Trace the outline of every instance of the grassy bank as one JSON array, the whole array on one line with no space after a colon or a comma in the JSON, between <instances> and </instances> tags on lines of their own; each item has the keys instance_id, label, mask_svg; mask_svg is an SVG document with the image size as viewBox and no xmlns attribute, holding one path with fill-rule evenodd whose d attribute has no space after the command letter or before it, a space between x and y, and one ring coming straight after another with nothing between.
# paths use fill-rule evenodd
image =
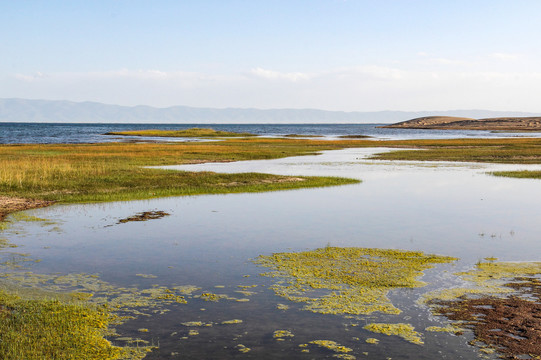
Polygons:
<instances>
[{"instance_id":1,"label":"grassy bank","mask_svg":"<svg viewBox=\"0 0 541 360\"><path fill-rule=\"evenodd\" d=\"M409 151L405 150L386 153L375 156L376 159L387 160L435 161L485 162L492 163L525 164L537 164L541 163L541 139L529 138L521 138L517 139L461 139L439 140L422 140L392 141L384 143L388 146L401 146L407 148L412 148L423 149L423 151Z\"/></svg>"},{"instance_id":2,"label":"grassy bank","mask_svg":"<svg viewBox=\"0 0 541 360\"><path fill-rule=\"evenodd\" d=\"M541 139L477 139L392 141L340 140L336 141L296 139L234 138L223 141L203 143L122 143L64 145L0 145L0 196L4 196L68 202L129 200L168 196L279 190L344 184L356 181L352 180L318 177L292 177L255 174L226 174L182 172L142 168L143 166L183 164L207 162L270 159L299 155L314 154L320 151L356 147L390 147L423 149L419 151L402 150L376 155L374 159L387 160L441 161L454 161L535 164L541 163ZM506 176L539 178L539 172L516 173L505 173Z\"/></svg>"},{"instance_id":3,"label":"grassy bank","mask_svg":"<svg viewBox=\"0 0 541 360\"><path fill-rule=\"evenodd\" d=\"M454 161L535 164L541 163L541 139L479 139L391 141L345 140L332 141L309 139L232 138L224 141L200 143L123 143L60 145L0 145L0 196L69 202L106 201L140 199L168 196L266 191L346 184L357 181L353 180L322 177L296 177L255 174L227 174L182 172L143 168L143 166L184 164L207 162L219 162L279 158L299 155L314 154L320 151L356 147L389 147L423 149L420 151L402 150L376 155L374 159L387 160L441 161ZM505 176L528 177L540 177L538 172L506 173Z\"/></svg>"},{"instance_id":4,"label":"grassy bank","mask_svg":"<svg viewBox=\"0 0 541 360\"><path fill-rule=\"evenodd\" d=\"M11 197L28 198L66 202L107 201L141 199L168 196L266 191L346 184L359 181L326 177L296 177L259 174L236 174L196 173L143 168L142 166L184 164L217 161L231 161L274 158L315 153L322 150L335 149L352 146L353 142L340 142L274 139L237 139L227 141L204 143L124 143L61 145L0 145L0 195Z\"/></svg>"}]
</instances>

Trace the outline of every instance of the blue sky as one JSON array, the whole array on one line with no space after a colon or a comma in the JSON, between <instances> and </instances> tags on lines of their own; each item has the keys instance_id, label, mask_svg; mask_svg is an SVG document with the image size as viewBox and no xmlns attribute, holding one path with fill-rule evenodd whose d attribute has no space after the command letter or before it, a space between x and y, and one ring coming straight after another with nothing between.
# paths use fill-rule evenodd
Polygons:
<instances>
[{"instance_id":1,"label":"blue sky","mask_svg":"<svg viewBox=\"0 0 541 360\"><path fill-rule=\"evenodd\" d=\"M0 0L0 97L11 97L100 102L125 105L149 105L161 107L180 105L212 107L309 108L350 111L482 109L541 112L541 56L539 19L541 15L541 1L535 0L452 0L401 0L357 1L349 0L141 1L130 0L52 1Z\"/></svg>"}]
</instances>

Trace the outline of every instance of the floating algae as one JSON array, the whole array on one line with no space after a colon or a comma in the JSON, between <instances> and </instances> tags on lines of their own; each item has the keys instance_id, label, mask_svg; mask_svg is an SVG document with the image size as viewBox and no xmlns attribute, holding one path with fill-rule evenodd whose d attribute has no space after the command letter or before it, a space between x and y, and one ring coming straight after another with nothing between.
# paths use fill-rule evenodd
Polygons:
<instances>
[{"instance_id":1,"label":"floating algae","mask_svg":"<svg viewBox=\"0 0 541 360\"><path fill-rule=\"evenodd\" d=\"M230 320L222 321L221 324L226 325L234 324L238 324L243 323L243 320L237 319L234 319Z\"/></svg>"},{"instance_id":2,"label":"floating algae","mask_svg":"<svg viewBox=\"0 0 541 360\"><path fill-rule=\"evenodd\" d=\"M356 360L356 357L352 355L348 354L334 354L333 357L345 360Z\"/></svg>"},{"instance_id":3,"label":"floating algae","mask_svg":"<svg viewBox=\"0 0 541 360\"><path fill-rule=\"evenodd\" d=\"M422 252L361 248L348 248L328 247L310 251L295 253L278 253L268 256L261 256L254 261L260 265L271 268L273 271L261 275L282 279L271 287L276 294L295 302L305 302L304 309L323 314L369 314L377 311L390 314L397 314L401 311L393 305L386 295L392 289L418 287L426 285L416 279L426 270L434 264L454 261L456 258L433 255L426 255ZM321 295L322 290L325 294Z\"/></svg>"},{"instance_id":4,"label":"floating algae","mask_svg":"<svg viewBox=\"0 0 541 360\"><path fill-rule=\"evenodd\" d=\"M479 262L473 270L456 274L470 283L470 287L451 289L427 294L423 300L431 309L434 314L444 316L453 321L452 326L461 330L471 330L475 338L471 343L480 347L480 351L487 353L498 352L500 356L507 359L530 358L541 358L541 282L538 277L541 273L541 262L495 262L490 258L488 262Z\"/></svg>"},{"instance_id":5,"label":"floating algae","mask_svg":"<svg viewBox=\"0 0 541 360\"><path fill-rule=\"evenodd\" d=\"M364 329L377 333L380 333L386 335L395 335L400 337L414 344L422 345L423 343L421 338L421 334L415 331L415 329L412 325L403 323L394 324L380 323L371 323L364 326Z\"/></svg>"},{"instance_id":6,"label":"floating algae","mask_svg":"<svg viewBox=\"0 0 541 360\"><path fill-rule=\"evenodd\" d=\"M185 297L200 289L192 285L168 287L155 286L150 289L143 289L117 287L100 279L96 274L37 274L12 266L8 261L0 264L0 299L2 338L0 349L0 358L13 359L69 358L86 359L141 359L153 348L141 345L149 342L120 336L114 332L113 327L137 316L149 316L167 311L165 306L175 303L187 303ZM111 336L125 344L134 344L138 347L123 347L113 346L104 336ZM0 255L5 258L13 258L13 254L4 251ZM146 333L148 329L140 328L139 333ZM3 248L11 247L6 241Z\"/></svg>"},{"instance_id":7,"label":"floating algae","mask_svg":"<svg viewBox=\"0 0 541 360\"><path fill-rule=\"evenodd\" d=\"M144 278L157 278L157 276L156 275L148 274L143 274L139 273L137 274L136 275L136 276Z\"/></svg>"},{"instance_id":8,"label":"floating algae","mask_svg":"<svg viewBox=\"0 0 541 360\"><path fill-rule=\"evenodd\" d=\"M367 343L372 344L378 344L379 342L379 340L375 338L368 338L364 341Z\"/></svg>"},{"instance_id":9,"label":"floating algae","mask_svg":"<svg viewBox=\"0 0 541 360\"><path fill-rule=\"evenodd\" d=\"M239 352L243 353L247 353L247 352L251 351L251 349L242 344L239 344L235 346Z\"/></svg>"},{"instance_id":10,"label":"floating algae","mask_svg":"<svg viewBox=\"0 0 541 360\"><path fill-rule=\"evenodd\" d=\"M66 296L54 299L50 293L41 294L36 290L29 292L19 288L16 295L10 291L0 290L0 302L2 309L2 316L0 316L0 327L2 331L2 346L0 346L0 357L4 359L40 359L45 358L100 359L142 359L151 348L147 347L134 348L113 346L104 336L115 335L108 326L118 320L116 316L111 313L107 307L94 305L85 301L75 300L67 300Z\"/></svg>"},{"instance_id":11,"label":"floating algae","mask_svg":"<svg viewBox=\"0 0 541 360\"><path fill-rule=\"evenodd\" d=\"M430 326L425 328L425 331L432 332L443 332L447 333L456 334L461 332L461 329L451 325L446 325L448 326Z\"/></svg>"},{"instance_id":12,"label":"floating algae","mask_svg":"<svg viewBox=\"0 0 541 360\"><path fill-rule=\"evenodd\" d=\"M182 322L181 324L188 327L199 327L204 325L204 323L200 321L191 321L187 322Z\"/></svg>"},{"instance_id":13,"label":"floating algae","mask_svg":"<svg viewBox=\"0 0 541 360\"><path fill-rule=\"evenodd\" d=\"M354 351L350 348L341 345L334 341L328 340L315 340L308 343L313 344L314 344L338 353L346 353Z\"/></svg>"},{"instance_id":14,"label":"floating algae","mask_svg":"<svg viewBox=\"0 0 541 360\"><path fill-rule=\"evenodd\" d=\"M294 335L291 331L287 330L275 330L272 337L278 341L284 341L286 337L294 337Z\"/></svg>"}]
</instances>

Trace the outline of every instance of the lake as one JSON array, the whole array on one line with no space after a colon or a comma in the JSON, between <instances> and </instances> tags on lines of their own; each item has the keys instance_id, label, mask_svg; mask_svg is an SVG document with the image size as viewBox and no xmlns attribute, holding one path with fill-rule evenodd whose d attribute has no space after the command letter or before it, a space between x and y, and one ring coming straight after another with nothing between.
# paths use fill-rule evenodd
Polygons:
<instances>
[{"instance_id":1,"label":"lake","mask_svg":"<svg viewBox=\"0 0 541 360\"><path fill-rule=\"evenodd\" d=\"M456 359L497 358L467 344L471 337L424 331L425 327L446 324L443 319L432 316L426 307L416 302L422 294L435 289L457 286L461 283L452 273L472 268L477 261L490 256L511 261L540 261L541 247L540 189L538 181L493 177L487 172L505 169L541 169L537 166L450 163L386 162L366 159L372 154L387 149L349 149L324 152L320 155L261 161L176 166L177 171L261 172L289 175L325 175L358 178L363 183L338 187L249 194L212 195L97 204L59 205L25 212L43 220L15 222L0 235L20 247L3 253L4 258L21 259L15 252L25 253L24 269L11 269L15 274L30 271L35 274L85 274L123 289L148 289L192 285L199 289L186 294L187 304L176 303L145 309L148 315L140 315L118 327L119 336L109 339L123 345L126 337L138 338L160 346L144 359L321 359L341 355L319 346L298 347L314 340L331 340L354 350L348 354L360 359ZM423 280L430 284L421 288L392 290L388 297L403 312L398 315L374 314L349 317L314 313L302 310L302 305L277 296L269 287L277 280L258 275L267 270L251 262L258 256L287 251L299 251L330 246L416 250L460 258L456 263L438 265L426 271ZM375 334L362 328L369 322L411 323L422 335L425 345L411 344L398 337ZM170 216L144 222L117 223L139 212L163 210ZM276 330L289 330L294 336L278 341L273 335ZM204 300L203 293L226 295L216 302ZM378 338L379 344L365 343L366 338ZM278 304L289 305L287 310L277 308Z\"/></svg>"}]
</instances>

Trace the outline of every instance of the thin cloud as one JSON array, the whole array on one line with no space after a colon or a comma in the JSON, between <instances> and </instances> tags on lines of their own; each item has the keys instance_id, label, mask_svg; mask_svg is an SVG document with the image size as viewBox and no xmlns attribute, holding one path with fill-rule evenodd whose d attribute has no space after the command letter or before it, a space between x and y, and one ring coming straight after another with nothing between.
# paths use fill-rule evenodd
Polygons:
<instances>
[{"instance_id":1,"label":"thin cloud","mask_svg":"<svg viewBox=\"0 0 541 360\"><path fill-rule=\"evenodd\" d=\"M24 74L14 74L14 77L19 80L27 82L33 82L42 79L46 77L43 73L39 72L36 72L36 73L28 75Z\"/></svg>"},{"instance_id":2,"label":"thin cloud","mask_svg":"<svg viewBox=\"0 0 541 360\"><path fill-rule=\"evenodd\" d=\"M306 73L297 72L293 72L287 73L269 70L258 67L253 69L249 72L252 76L272 80L284 80L294 82L305 80L308 80L313 77L313 75Z\"/></svg>"},{"instance_id":3,"label":"thin cloud","mask_svg":"<svg viewBox=\"0 0 541 360\"><path fill-rule=\"evenodd\" d=\"M507 61L512 61L517 60L521 57L519 54L509 53L501 53L497 52L499 53L493 53L489 55L489 57L500 60Z\"/></svg>"}]
</instances>

